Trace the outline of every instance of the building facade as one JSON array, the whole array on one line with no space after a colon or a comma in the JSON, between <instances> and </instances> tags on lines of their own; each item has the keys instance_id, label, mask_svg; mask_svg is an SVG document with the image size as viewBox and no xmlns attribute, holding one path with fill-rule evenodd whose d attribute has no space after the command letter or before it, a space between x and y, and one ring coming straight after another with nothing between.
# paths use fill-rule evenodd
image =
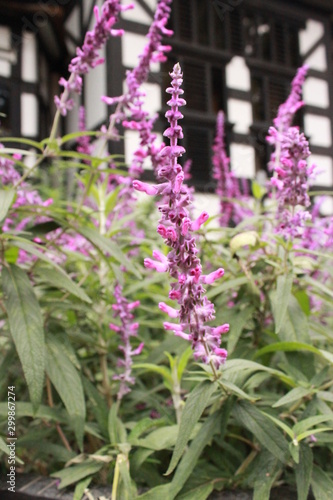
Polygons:
<instances>
[{"instance_id":1,"label":"building facade","mask_svg":"<svg viewBox=\"0 0 333 500\"><path fill-rule=\"evenodd\" d=\"M183 122L186 157L192 160L192 180L199 191L209 192L214 189L211 168L211 147L214 137L216 114L221 109L225 111L227 120L226 133L227 145L232 167L238 177L248 179L257 178L262 181L267 174L266 167L270 152L265 137L279 106L287 97L292 79L298 67L306 63L310 68L304 88L304 107L297 117L297 122L303 129L310 142L313 162L318 164L320 172L316 181L316 188L333 189L333 70L332 43L333 5L331 0L317 0L315 6L311 0L174 0L169 26L175 34L168 42L173 49L166 64L155 63L145 88L147 93L147 109L160 115L156 126L160 134L163 130L166 106L165 89L169 82L168 74L174 62L179 61L184 73L184 87L187 104ZM60 74L66 76L67 65L77 46L81 45L85 33L93 24L93 6L103 4L102 0L16 0L10 3L0 0L1 23L0 28L0 112L4 114L1 127L4 134L24 135L33 139L47 135L53 109L53 95L60 92L57 83ZM124 37L111 39L102 53L108 63L92 70L85 78L84 92L77 104L85 104L88 128L98 128L107 121L110 110L100 99L101 95L120 95L123 91L126 71L134 67L146 42L145 37L154 14L157 0L123 0L123 4L134 3L135 9L123 12L120 24L125 30ZM135 131L126 131L124 148L117 142L114 152L125 154L128 161L136 144ZM64 132L78 129L78 111L72 111L63 123ZM152 174L147 164L146 179L152 178Z\"/></svg>"}]
</instances>

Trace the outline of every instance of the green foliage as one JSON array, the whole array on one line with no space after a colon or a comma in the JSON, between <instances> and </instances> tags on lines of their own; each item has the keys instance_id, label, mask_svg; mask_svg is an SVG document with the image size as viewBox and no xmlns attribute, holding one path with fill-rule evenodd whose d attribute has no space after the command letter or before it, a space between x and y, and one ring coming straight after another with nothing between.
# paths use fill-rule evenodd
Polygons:
<instances>
[{"instance_id":1,"label":"green foliage","mask_svg":"<svg viewBox=\"0 0 333 500\"><path fill-rule=\"evenodd\" d=\"M61 480L60 488L75 487L74 499L79 500L86 489L97 483L105 483L116 500L128 499L205 500L216 489L251 488L254 500L268 500L275 485L288 485L297 492L298 500L306 500L311 490L316 500L330 500L333 496L333 386L332 253L330 249L308 250L301 241L286 241L274 234L274 206L262 207L266 191L255 182L251 184L257 213L234 228L213 228L209 220L198 236L201 262L205 273L220 267L225 269L223 280L207 288L207 297L215 303L216 326L228 322L231 330L223 336L222 344L229 352L224 366L214 374L210 366L194 363L191 345L162 328L166 318L157 305L167 299L170 285L167 275L144 268L143 261L156 247L166 255L166 249L156 231L158 215L153 201L137 202L133 211L122 217L116 210L123 185L107 191L107 174L120 172L125 176L121 156L84 155L68 149L73 141L84 135L100 139L99 132L80 133L38 143L22 139L21 144L37 151L37 160L34 170L34 187L43 198L55 196L51 206L15 206L18 188L0 189L0 222L13 217L20 221L29 220L23 230L0 231L1 282L0 313L2 332L0 340L0 437L1 471L6 472L8 449L5 437L7 432L7 387L15 386L18 463L23 471L45 472ZM121 374L119 335L108 327L111 322L120 325L119 317L114 318L115 286L117 281L122 285L124 296L130 302L140 301L140 306L132 311L139 324L138 335L131 338L133 348L143 341L144 348L131 367L135 383L122 399L118 399L119 380L113 376ZM54 168L59 179L69 169L83 186L74 201L67 200L61 188L50 187L45 181ZM133 220L146 237L134 241L127 226ZM80 238L82 249L64 245L63 236ZM6 159L13 153L32 154L14 147L0 150ZM17 160L17 170L24 172L24 162Z\"/></svg>"}]
</instances>

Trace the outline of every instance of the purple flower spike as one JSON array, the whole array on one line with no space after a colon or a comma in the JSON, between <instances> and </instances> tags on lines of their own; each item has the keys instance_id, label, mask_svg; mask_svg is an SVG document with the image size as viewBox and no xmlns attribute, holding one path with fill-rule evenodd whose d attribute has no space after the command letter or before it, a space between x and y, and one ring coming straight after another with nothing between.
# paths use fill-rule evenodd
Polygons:
<instances>
[{"instance_id":1,"label":"purple flower spike","mask_svg":"<svg viewBox=\"0 0 333 500\"><path fill-rule=\"evenodd\" d=\"M65 88L59 99L56 95L54 99L56 106L63 116L67 115L67 111L73 108L74 101L68 97L72 91L81 94L82 88L82 79L80 75L88 74L89 70L104 62L104 59L99 57L99 51L105 44L109 37L120 36L123 34L123 30L115 30L111 28L118 20L120 12L134 7L133 5L123 6L120 4L120 0L106 0L103 5L100 14L98 7L94 8L95 19L96 21L93 30L86 33L83 46L76 49L76 57L73 58L68 68L71 75L68 80L61 78L59 84Z\"/></svg>"},{"instance_id":2,"label":"purple flower spike","mask_svg":"<svg viewBox=\"0 0 333 500\"><path fill-rule=\"evenodd\" d=\"M121 400L125 394L129 393L131 390L129 386L134 384L136 380L132 376L132 357L140 354L145 344L141 343L134 351L131 346L131 336L137 336L137 330L139 327L139 323L133 321L134 317L131 311L140 305L139 301L129 303L126 298L123 297L121 287L118 283L115 287L114 292L116 303L111 307L115 312L114 316L120 318L120 326L110 323L109 327L111 329L119 334L121 343L118 348L123 352L123 359L119 360L118 365L123 368L122 374L113 375L113 379L120 381L120 384L118 394L118 400Z\"/></svg>"},{"instance_id":3,"label":"purple flower spike","mask_svg":"<svg viewBox=\"0 0 333 500\"><path fill-rule=\"evenodd\" d=\"M162 198L162 204L158 207L162 215L157 230L171 249L166 258L155 251L153 255L158 262L151 259L145 259L145 266L160 271L168 271L175 281L171 285L169 298L177 302L180 306L179 310L169 306L163 302L159 303L160 309L174 319L179 317L179 324L164 322L164 328L173 331L175 335L191 342L195 358L211 365L214 372L226 361L227 351L220 348L221 335L228 330L229 324L214 328L204 324L215 318L214 305L207 299L202 283L209 284L222 277L224 273L222 268L206 276L202 275L202 270L195 239L195 232L208 219L208 215L205 211L194 222L191 219L188 207L191 202L187 186L183 184L184 178L184 173L177 159L184 153L184 148L178 145L178 140L183 137L182 127L177 122L183 117L178 108L186 104L185 100L181 97L183 93L181 86L183 80L180 65L176 63L171 74L172 80L171 85L167 90L171 97L168 103L171 109L166 114L169 126L163 135L170 139L170 146L165 147L161 152L165 161L157 169L157 175L161 183L154 186Z\"/></svg>"},{"instance_id":4,"label":"purple flower spike","mask_svg":"<svg viewBox=\"0 0 333 500\"><path fill-rule=\"evenodd\" d=\"M249 209L245 209L231 200L232 198L246 202L246 196L242 197L239 190L238 180L230 170L230 160L226 153L224 137L224 123L225 121L224 114L221 110L217 115L216 134L213 148L213 155L212 159L213 167L213 177L217 180L216 193L220 200L220 212L219 223L223 228L231 224L237 224L247 217L252 215Z\"/></svg>"},{"instance_id":5,"label":"purple flower spike","mask_svg":"<svg viewBox=\"0 0 333 500\"><path fill-rule=\"evenodd\" d=\"M276 147L271 157L270 168L275 172L270 184L276 188L276 197L278 201L278 210L277 215L278 225L276 231L287 239L301 236L304 231L305 222L311 219L311 214L306 209L311 204L308 193L309 182L314 175L315 165L307 165L307 159L310 155L309 144L304 134L300 132L299 128L291 125L295 112L304 104L301 100L301 92L308 68L304 65L298 71L293 81L290 95L285 103L280 106L277 117L274 121L275 127L270 127L267 141Z\"/></svg>"}]
</instances>

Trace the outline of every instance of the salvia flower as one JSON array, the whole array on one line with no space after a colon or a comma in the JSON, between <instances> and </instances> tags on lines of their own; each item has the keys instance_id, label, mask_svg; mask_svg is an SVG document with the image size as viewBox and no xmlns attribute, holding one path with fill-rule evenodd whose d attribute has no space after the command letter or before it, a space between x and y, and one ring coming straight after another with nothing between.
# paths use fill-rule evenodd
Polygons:
<instances>
[{"instance_id":1,"label":"salvia flower","mask_svg":"<svg viewBox=\"0 0 333 500\"><path fill-rule=\"evenodd\" d=\"M213 155L212 159L213 167L213 177L217 180L216 193L220 200L220 212L219 223L223 228L231 224L237 224L247 216L250 215L250 210L243 209L239 204L232 200L233 198L242 201L242 197L239 189L238 180L230 169L230 160L226 153L224 137L224 125L225 121L224 114L221 110L217 115L216 134L213 148ZM244 196L243 202L246 201Z\"/></svg>"},{"instance_id":2,"label":"salvia flower","mask_svg":"<svg viewBox=\"0 0 333 500\"><path fill-rule=\"evenodd\" d=\"M114 311L114 317L119 317L120 325L116 325L112 323L109 324L110 329L118 333L120 337L120 342L119 349L123 354L123 358L118 360L118 366L121 370L121 373L114 375L113 379L121 381L120 382L118 393L118 400L122 399L124 395L131 391L130 386L134 384L135 380L132 373L133 356L139 355L142 351L144 344L140 343L136 349L133 349L131 345L131 337L136 336L140 324L134 321L134 316L131 312L140 305L140 301L130 302L123 296L122 287L118 284L115 285L114 292L116 303L112 307Z\"/></svg>"},{"instance_id":3,"label":"salvia flower","mask_svg":"<svg viewBox=\"0 0 333 500\"><path fill-rule=\"evenodd\" d=\"M309 144L304 134L295 126L291 126L292 119L295 113L303 104L300 98L302 88L308 67L304 66L298 70L298 72L292 83L291 93L286 102L280 106L278 115L274 122L275 127L270 127L267 141L275 146L275 150L271 157L270 168L274 170L274 174L271 180L271 184L276 190L276 197L278 201L278 208L277 217L278 221L277 232L287 238L301 236L305 226L305 222L311 219L311 215L306 209L310 204L308 192L309 186L309 181L314 177L315 165L308 166L307 160L310 155Z\"/></svg>"},{"instance_id":4,"label":"salvia flower","mask_svg":"<svg viewBox=\"0 0 333 500\"><path fill-rule=\"evenodd\" d=\"M59 98L57 95L54 99L56 106L63 116L67 115L67 111L73 108L74 102L68 97L72 91L81 95L82 87L82 75L87 74L89 70L104 62L104 59L99 56L99 51L105 44L108 38L114 36L122 36L123 30L112 29L118 20L120 12L126 10L133 8L133 5L122 6L120 0L106 0L103 5L100 12L97 6L94 7L95 22L94 28L86 33L82 47L78 47L76 51L76 57L74 57L69 65L70 76L68 80L61 78L59 84L64 87L64 91Z\"/></svg>"},{"instance_id":5,"label":"salvia flower","mask_svg":"<svg viewBox=\"0 0 333 500\"><path fill-rule=\"evenodd\" d=\"M160 153L164 158L164 164L157 169L157 175L161 183L148 187L137 180L133 184L135 188L152 195L158 194L162 195L162 203L158 206L162 215L158 227L158 233L164 238L165 242L172 249L166 257L159 252L154 251L153 255L154 259L145 259L145 266L160 272L168 271L175 281L171 285L169 296L171 300L176 301L180 307L176 309L163 302L159 303L159 308L173 319L178 318L180 323L165 322L164 327L179 336L191 342L195 359L211 365L214 370L218 368L225 362L227 355L227 350L220 348L221 335L229 330L228 324L215 328L205 324L215 318L214 305L207 299L203 285L212 283L223 276L224 270L220 269L208 275L203 275L195 238L195 232L207 218L208 214L204 213L195 221L191 220L188 208L190 201L187 186L183 184L184 178L182 167L178 163L178 159L185 151L184 147L178 145L178 140L183 137L182 127L178 124L178 120L183 117L179 109L187 103L181 96L183 92L181 85L183 80L180 65L176 63L171 74L172 80L171 87L165 91L171 95L168 104L171 108L166 114L169 126L163 135L170 139L170 146L166 146Z\"/></svg>"}]
</instances>

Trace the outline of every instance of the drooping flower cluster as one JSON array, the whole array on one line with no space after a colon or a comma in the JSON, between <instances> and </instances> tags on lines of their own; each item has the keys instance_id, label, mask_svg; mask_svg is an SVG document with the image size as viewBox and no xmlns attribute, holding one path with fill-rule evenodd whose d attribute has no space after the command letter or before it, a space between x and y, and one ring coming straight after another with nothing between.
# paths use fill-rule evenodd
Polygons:
<instances>
[{"instance_id":1,"label":"drooping flower cluster","mask_svg":"<svg viewBox=\"0 0 333 500\"><path fill-rule=\"evenodd\" d=\"M166 58L165 53L171 50L171 46L162 45L161 41L163 36L171 36L173 32L167 29L166 25L170 16L172 0L159 0L156 9L154 19L150 27L147 37L149 40L142 53L139 57L139 63L133 70L129 70L126 75L127 91L122 96L110 98L105 96L101 99L109 105L121 102L123 110L130 108L131 112L131 120L140 121L147 116L142 109L143 102L142 97L146 95L140 87L147 80L150 69L151 62L165 62ZM125 117L124 112L119 112L117 119L119 120Z\"/></svg>"},{"instance_id":2,"label":"drooping flower cluster","mask_svg":"<svg viewBox=\"0 0 333 500\"><path fill-rule=\"evenodd\" d=\"M279 106L278 113L277 117L273 121L275 127L281 132L286 132L292 124L295 113L304 105L304 101L301 98L302 94L302 90L309 67L307 65L303 65L303 66L299 68L291 84L291 91L287 99L284 103Z\"/></svg>"},{"instance_id":3,"label":"drooping flower cluster","mask_svg":"<svg viewBox=\"0 0 333 500\"><path fill-rule=\"evenodd\" d=\"M131 337L137 336L137 331L139 327L139 323L133 321L134 317L132 313L133 310L140 305L139 301L129 303L123 295L122 288L119 284L116 284L114 291L116 302L112 307L115 312L114 317L119 317L120 325L110 323L109 327L111 329L119 334L121 343L118 348L123 352L123 359L118 359L118 366L122 368L122 372L118 375L114 375L113 379L121 381L120 382L118 393L118 400L121 400L124 395L131 391L129 386L134 384L135 380L131 375L133 362L132 357L140 354L145 344L141 343L136 349L132 349L131 344Z\"/></svg>"},{"instance_id":4,"label":"drooping flower cluster","mask_svg":"<svg viewBox=\"0 0 333 500\"><path fill-rule=\"evenodd\" d=\"M298 72L292 83L291 93L286 102L280 106L278 115L274 122L275 127L270 127L267 141L276 147L271 157L270 168L275 171L270 184L276 188L276 195L278 202L278 210L277 215L278 223L277 232L286 237L292 237L301 236L305 221L311 219L310 213L306 209L310 204L308 192L309 182L314 175L315 165L308 166L307 159L310 155L308 142L304 134L300 132L299 128L291 125L294 114L304 104L300 99L302 87L308 67L304 66L298 70Z\"/></svg>"},{"instance_id":5,"label":"drooping flower cluster","mask_svg":"<svg viewBox=\"0 0 333 500\"><path fill-rule=\"evenodd\" d=\"M120 0L106 0L103 5L100 14L98 6L94 6L95 24L94 28L86 33L82 48L77 47L76 56L72 60L68 68L71 75L68 80L61 78L59 84L64 87L64 91L60 97L56 96L54 98L56 106L63 116L67 115L67 111L72 109L74 104L73 100L68 97L72 91L81 94L82 88L82 75L87 74L89 70L104 62L104 59L99 56L99 50L103 47L110 36L122 36L123 30L112 29L118 20L120 12L126 10L133 8L133 4L122 6Z\"/></svg>"},{"instance_id":6,"label":"drooping flower cluster","mask_svg":"<svg viewBox=\"0 0 333 500\"><path fill-rule=\"evenodd\" d=\"M250 215L250 210L246 210L233 200L241 201L242 197L239 189L238 180L230 169L230 159L226 153L224 137L224 123L225 121L224 114L221 110L217 115L216 134L213 149L213 156L212 160L213 166L213 177L217 180L216 193L220 199L220 214L219 221L221 226L225 227L231 224L238 224L246 215Z\"/></svg>"},{"instance_id":7,"label":"drooping flower cluster","mask_svg":"<svg viewBox=\"0 0 333 500\"><path fill-rule=\"evenodd\" d=\"M171 285L169 297L180 305L179 311L163 302L159 304L160 309L165 312L172 318L179 318L180 324L164 322L165 329L174 331L175 335L179 336L191 342L194 352L194 357L217 368L226 361L227 350L220 348L221 335L229 330L229 325L225 324L216 328L208 326L205 323L215 318L214 305L207 299L203 285L212 283L224 275L223 269L219 269L208 275L203 275L194 234L208 218L208 214L204 211L194 222L190 218L188 208L190 200L187 188L183 183L184 173L178 159L186 150L178 144L178 140L183 138L182 127L177 123L183 116L178 108L186 104L185 100L180 97L183 93L181 86L183 80L180 65L176 63L171 74L172 80L171 87L166 90L172 96L168 103L171 109L165 113L170 125L163 135L170 139L170 146L164 147L160 154L165 160L157 171L159 180L164 181L156 185L151 185L138 181L133 182L134 188L152 195L162 194L163 203L158 207L162 215L157 230L171 250L167 256L156 250L153 253L154 259L147 258L144 262L145 267L161 272L168 271L175 280Z\"/></svg>"}]
</instances>

